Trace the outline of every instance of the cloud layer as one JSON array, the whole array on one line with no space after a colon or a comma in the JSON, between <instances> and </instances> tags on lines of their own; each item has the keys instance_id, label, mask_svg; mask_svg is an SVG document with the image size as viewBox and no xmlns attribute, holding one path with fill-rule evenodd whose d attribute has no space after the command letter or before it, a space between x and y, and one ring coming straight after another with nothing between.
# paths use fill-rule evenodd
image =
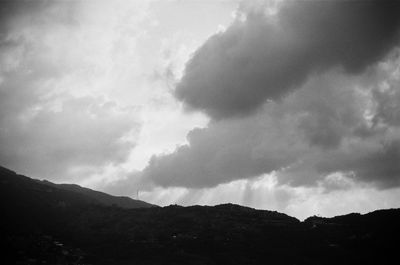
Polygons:
<instances>
[{"instance_id":1,"label":"cloud layer","mask_svg":"<svg viewBox=\"0 0 400 265\"><path fill-rule=\"evenodd\" d=\"M200 110L210 115L212 119L207 128L192 130L188 136L188 144L178 147L173 153L154 156L146 169L142 173L145 179L157 186L201 188L210 187L240 179L252 178L265 174L276 174L279 185L288 185L293 187L322 185L328 190L336 189L342 185L332 183L332 176L339 174L342 178L351 181L368 183L382 189L400 186L399 150L400 132L399 115L400 59L398 47L400 2L396 1L288 1L281 6L277 15L271 17L250 8L243 21L239 19L224 32L211 37L195 54L187 64L184 76L175 89L176 96L190 108Z\"/></svg>"},{"instance_id":2,"label":"cloud layer","mask_svg":"<svg viewBox=\"0 0 400 265\"><path fill-rule=\"evenodd\" d=\"M205 112L215 119L246 115L260 108L266 101L279 99L306 81L308 76L335 67L341 67L348 73L360 73L371 64L377 62L398 43L400 20L400 3L396 1L370 1L285 1L276 16L266 16L264 12L265 6L258 6L257 10L250 9L246 14L242 14L226 31L213 36L198 50L187 64L184 76L177 86L175 91L177 98L183 101L189 109L197 109Z\"/></svg>"},{"instance_id":3,"label":"cloud layer","mask_svg":"<svg viewBox=\"0 0 400 265\"><path fill-rule=\"evenodd\" d=\"M158 156L154 156L143 173L146 179L151 179L156 185L198 188L209 187L239 179L256 177L263 174L277 173L279 183L295 186L309 186L316 185L330 175L339 172L350 178L361 181L373 183L385 188L399 185L400 171L398 167L400 128L383 119L380 109L385 108L379 100L398 90L399 84L399 77L383 75L371 83L368 75L353 77L343 73L333 71L320 76L313 77L289 96L278 102L269 102L255 115L240 119L228 119L211 122L207 128L194 130L188 134L188 145L180 146L174 153ZM384 81L393 78L398 81L384 91L380 88ZM389 107L397 109L400 101L397 101Z\"/></svg>"}]
</instances>

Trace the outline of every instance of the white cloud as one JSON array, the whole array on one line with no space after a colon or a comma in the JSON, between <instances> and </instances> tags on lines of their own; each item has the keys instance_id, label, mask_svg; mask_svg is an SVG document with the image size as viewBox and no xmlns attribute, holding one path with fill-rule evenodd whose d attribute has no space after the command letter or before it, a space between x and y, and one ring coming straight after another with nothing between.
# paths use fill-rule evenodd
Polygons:
<instances>
[{"instance_id":1,"label":"white cloud","mask_svg":"<svg viewBox=\"0 0 400 265\"><path fill-rule=\"evenodd\" d=\"M135 102L129 100L126 93L110 93L118 88L132 87L143 73L140 69L139 53L134 49L145 30L139 25L147 20L147 2L116 2L112 5L105 1L58 2L51 3L37 2L33 12L26 10L24 2L17 2L14 13L8 14L7 26L3 28L0 50L1 101L0 128L0 141L3 147L0 156L0 163L17 171L31 176L61 181L81 181L94 175L105 174L110 166L125 163L135 143L140 129L140 109Z\"/></svg>"}]
</instances>

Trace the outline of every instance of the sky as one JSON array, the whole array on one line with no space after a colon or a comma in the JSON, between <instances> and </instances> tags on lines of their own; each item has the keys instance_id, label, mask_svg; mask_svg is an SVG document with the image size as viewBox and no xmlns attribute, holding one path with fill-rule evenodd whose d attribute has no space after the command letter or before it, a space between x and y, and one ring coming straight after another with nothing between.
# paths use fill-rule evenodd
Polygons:
<instances>
[{"instance_id":1,"label":"sky","mask_svg":"<svg viewBox=\"0 0 400 265\"><path fill-rule=\"evenodd\" d=\"M276 210L302 219L312 215L332 216L354 212L365 213L376 209L400 207L400 15L400 1L308 1L276 0L264 1L194 0L136 1L70 0L14 0L0 2L0 165L32 177L60 183L74 183L116 195L126 195L160 205L212 205L230 202L261 209Z\"/></svg>"}]
</instances>

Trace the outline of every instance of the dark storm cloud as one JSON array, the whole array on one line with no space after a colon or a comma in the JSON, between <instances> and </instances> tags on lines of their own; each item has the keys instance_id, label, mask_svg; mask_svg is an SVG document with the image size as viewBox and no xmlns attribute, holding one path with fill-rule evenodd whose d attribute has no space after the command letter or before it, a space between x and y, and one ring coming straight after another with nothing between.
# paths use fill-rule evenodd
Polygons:
<instances>
[{"instance_id":1,"label":"dark storm cloud","mask_svg":"<svg viewBox=\"0 0 400 265\"><path fill-rule=\"evenodd\" d=\"M349 173L353 174L356 179L377 184L378 187L383 188L397 187L400 186L400 139L390 141L378 144L371 150L366 149L357 151L362 151L361 153L351 152L340 152L331 156L327 156L324 160L319 162L316 167L318 171L323 173L340 172Z\"/></svg>"},{"instance_id":2,"label":"dark storm cloud","mask_svg":"<svg viewBox=\"0 0 400 265\"><path fill-rule=\"evenodd\" d=\"M362 116L362 102L352 90L350 81L346 81L343 75L325 75L318 78L314 78L309 82L279 103L270 102L263 106L262 111L242 119L226 119L211 122L207 128L194 130L189 133L188 138L189 145L181 146L171 154L152 157L149 165L143 172L144 178L152 180L156 185L167 186L202 187L209 187L239 179L256 177L260 175L282 170L312 156L316 153L323 156L323 152L337 148L341 145L342 139L352 134L353 129L363 123ZM303 185L314 185L320 176L304 174L297 176L297 171L286 179L282 178L280 183L289 183L296 186ZM353 103L359 100L359 104Z\"/></svg>"},{"instance_id":3,"label":"dark storm cloud","mask_svg":"<svg viewBox=\"0 0 400 265\"><path fill-rule=\"evenodd\" d=\"M249 11L246 15L247 19L243 21L237 20L225 32L212 36L203 46L198 49L191 60L187 63L184 75L176 89L176 97L184 102L189 109L197 109L205 112L215 119L246 115L256 110L268 100L280 99L289 92L304 82L312 74L319 73L333 67L342 67L347 73L356 74L362 72L368 66L382 59L398 43L400 20L400 1L285 1L276 17L266 17L262 11Z\"/></svg>"},{"instance_id":4,"label":"dark storm cloud","mask_svg":"<svg viewBox=\"0 0 400 265\"><path fill-rule=\"evenodd\" d=\"M396 49L400 19L400 1L291 1L284 3L275 17L267 17L262 13L250 8L245 21L239 19L224 32L211 37L195 54L187 64L184 76L176 88L176 96L184 102L187 107L204 111L213 118L206 128L192 130L187 136L188 144L179 147L172 153L153 156L148 165L141 173L142 180L152 182L155 186L199 188L210 187L240 179L249 179L266 174L276 174L278 185L301 187L319 186L327 190L345 189L354 184L366 183L383 188L400 187L399 156L400 79L399 70L400 56Z\"/></svg>"},{"instance_id":5,"label":"dark storm cloud","mask_svg":"<svg viewBox=\"0 0 400 265\"><path fill-rule=\"evenodd\" d=\"M318 151L314 152L310 149L303 154L297 163L291 165L280 173L279 181L283 183L289 183L294 186L309 185L317 182L330 174L339 172L350 177L354 180L373 184L381 188L399 187L400 183L400 170L398 161L400 161L400 132L399 128L400 92L400 77L398 73L398 64L400 58L397 54L397 59L391 62L391 70L381 76L373 74L373 81L368 74L365 75L366 79L355 83L351 81L346 85L345 78L340 78L338 82L331 78L324 81L332 87L328 90L322 89L322 84L316 84L318 89L306 94L297 92L288 98L293 99L290 104L300 113L308 113L299 122L298 128L310 144L310 146L319 147ZM366 87L360 89L361 85ZM312 121L310 126L310 117Z\"/></svg>"},{"instance_id":6,"label":"dark storm cloud","mask_svg":"<svg viewBox=\"0 0 400 265\"><path fill-rule=\"evenodd\" d=\"M284 140L291 138L285 130L286 121L281 124L275 117L257 116L240 122L228 121L210 124L208 128L192 130L188 136L189 145L181 146L171 154L152 157L148 166L143 172L144 178L152 181L157 185L166 186L174 186L198 188L205 187L211 187L238 179L254 177L264 173L279 169L295 161L300 152L298 147L293 142ZM264 133L268 130L268 134Z\"/></svg>"},{"instance_id":7,"label":"dark storm cloud","mask_svg":"<svg viewBox=\"0 0 400 265\"><path fill-rule=\"evenodd\" d=\"M342 188L353 181L369 183L381 188L399 187L400 183L400 172L398 168L400 131L395 121L399 104L397 96L400 80L396 73L400 57L396 57L391 64L390 70L381 75L366 73L360 76L353 76L338 70L333 70L311 78L302 86L278 102L268 102L255 114L239 119L225 119L213 121L206 128L193 130L188 136L188 144L180 147L170 154L154 156L142 174L144 179L152 181L155 185L168 187L172 186L196 188L210 187L240 179L249 179L265 174L276 173L278 184L296 187L321 185L327 190ZM330 175L336 173L342 175L343 181L336 183ZM345 179L351 175L351 182ZM386 84L382 91L381 84ZM378 71L376 67L372 72Z\"/></svg>"}]
</instances>

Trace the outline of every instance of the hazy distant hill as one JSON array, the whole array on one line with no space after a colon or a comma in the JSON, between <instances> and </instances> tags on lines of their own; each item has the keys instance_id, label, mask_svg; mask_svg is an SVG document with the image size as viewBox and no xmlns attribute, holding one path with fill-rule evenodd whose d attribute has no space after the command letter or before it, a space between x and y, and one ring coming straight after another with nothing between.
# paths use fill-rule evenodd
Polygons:
<instances>
[{"instance_id":1,"label":"hazy distant hill","mask_svg":"<svg viewBox=\"0 0 400 265\"><path fill-rule=\"evenodd\" d=\"M60 186L30 179L0 167L0 236L2 244L2 260L9 264L128 264L199 264L203 265L220 264L339 264L392 264L397 258L398 246L396 242L400 235L400 209L381 210L366 214L352 214L330 218L311 217L302 222L285 214L273 211L259 210L232 204L226 204L214 206L195 206L185 207L174 205L169 206L126 209L109 203L100 203L96 191L88 190L74 185ZM100 197L110 198L108 194L100 193Z\"/></svg>"}]
</instances>

